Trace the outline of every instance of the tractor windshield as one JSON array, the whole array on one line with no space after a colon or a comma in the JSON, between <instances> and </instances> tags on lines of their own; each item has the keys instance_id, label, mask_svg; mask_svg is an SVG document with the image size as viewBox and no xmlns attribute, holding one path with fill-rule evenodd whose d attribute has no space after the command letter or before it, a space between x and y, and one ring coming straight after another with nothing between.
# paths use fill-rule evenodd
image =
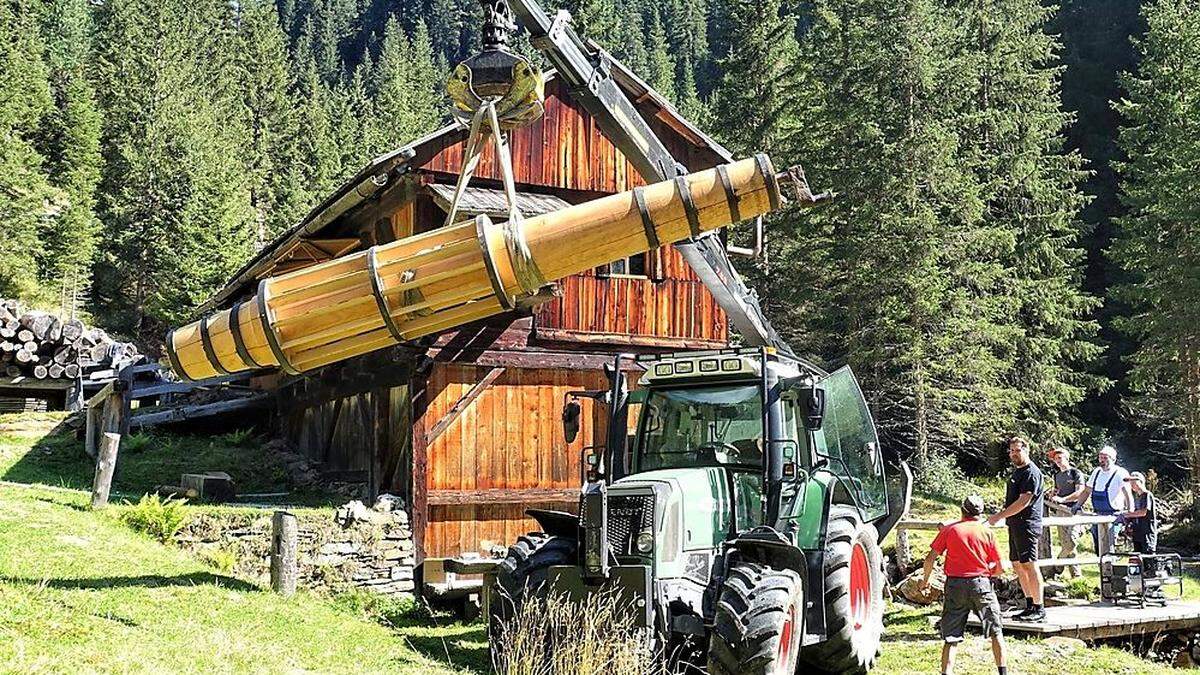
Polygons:
<instances>
[{"instance_id":1,"label":"tractor windshield","mask_svg":"<svg viewBox=\"0 0 1200 675\"><path fill-rule=\"evenodd\" d=\"M763 444L762 405L759 387L753 383L744 385L661 390L651 391L643 408L639 433L634 450L633 470L637 472L657 469L705 466L743 466L761 469L763 461Z\"/></svg>"}]
</instances>

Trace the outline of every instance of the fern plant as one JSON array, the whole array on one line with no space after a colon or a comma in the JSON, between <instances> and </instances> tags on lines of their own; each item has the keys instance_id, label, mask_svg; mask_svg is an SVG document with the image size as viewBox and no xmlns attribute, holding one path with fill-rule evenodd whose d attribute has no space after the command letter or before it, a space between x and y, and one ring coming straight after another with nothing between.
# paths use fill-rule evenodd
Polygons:
<instances>
[{"instance_id":1,"label":"fern plant","mask_svg":"<svg viewBox=\"0 0 1200 675\"><path fill-rule=\"evenodd\" d=\"M133 529L150 535L164 543L172 542L190 517L186 509L186 500L179 499L161 498L156 494L144 494L136 505L126 502L127 507L120 517L125 524Z\"/></svg>"}]
</instances>

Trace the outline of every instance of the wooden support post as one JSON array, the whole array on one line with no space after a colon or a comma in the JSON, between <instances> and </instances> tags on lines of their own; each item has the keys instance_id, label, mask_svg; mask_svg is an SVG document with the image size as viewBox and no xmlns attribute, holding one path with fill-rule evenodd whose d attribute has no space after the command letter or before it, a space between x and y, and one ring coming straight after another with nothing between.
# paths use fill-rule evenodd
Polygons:
<instances>
[{"instance_id":1,"label":"wooden support post","mask_svg":"<svg viewBox=\"0 0 1200 675\"><path fill-rule=\"evenodd\" d=\"M91 503L92 510L104 508L108 502L121 436L111 432L104 432L101 438L95 471Z\"/></svg>"},{"instance_id":2,"label":"wooden support post","mask_svg":"<svg viewBox=\"0 0 1200 675\"><path fill-rule=\"evenodd\" d=\"M271 582L273 590L285 596L290 596L295 593L297 585L297 553L298 529L296 517L285 511L276 511L273 516L272 523L273 532L270 565Z\"/></svg>"}]
</instances>

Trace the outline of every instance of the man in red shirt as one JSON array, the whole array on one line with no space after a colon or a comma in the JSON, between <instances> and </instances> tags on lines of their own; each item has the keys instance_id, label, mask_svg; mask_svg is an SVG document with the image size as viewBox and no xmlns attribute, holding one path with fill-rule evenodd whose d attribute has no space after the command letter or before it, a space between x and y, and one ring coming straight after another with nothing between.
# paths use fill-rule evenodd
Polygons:
<instances>
[{"instance_id":1,"label":"man in red shirt","mask_svg":"<svg viewBox=\"0 0 1200 675\"><path fill-rule=\"evenodd\" d=\"M944 643L942 653L942 674L952 674L956 646L962 641L969 613L974 610L980 617L984 637L991 637L993 654L999 675L1006 675L1006 664L1000 607L989 577L997 576L1003 571L1003 564L994 537L981 517L984 509L983 499L973 495L965 498L961 505L961 520L942 528L933 541L930 552L924 561L924 576L921 587L927 587L935 565L941 555L946 554L945 571L946 579L940 628Z\"/></svg>"}]
</instances>

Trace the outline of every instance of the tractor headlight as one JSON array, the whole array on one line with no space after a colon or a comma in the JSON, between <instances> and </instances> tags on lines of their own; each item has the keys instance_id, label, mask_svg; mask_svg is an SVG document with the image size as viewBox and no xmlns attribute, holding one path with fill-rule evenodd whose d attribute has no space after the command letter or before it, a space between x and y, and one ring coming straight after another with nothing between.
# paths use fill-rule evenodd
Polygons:
<instances>
[{"instance_id":1,"label":"tractor headlight","mask_svg":"<svg viewBox=\"0 0 1200 675\"><path fill-rule=\"evenodd\" d=\"M654 543L654 538L652 533L648 531L644 531L637 536L636 543L637 552L644 554L649 554L653 551Z\"/></svg>"}]
</instances>

